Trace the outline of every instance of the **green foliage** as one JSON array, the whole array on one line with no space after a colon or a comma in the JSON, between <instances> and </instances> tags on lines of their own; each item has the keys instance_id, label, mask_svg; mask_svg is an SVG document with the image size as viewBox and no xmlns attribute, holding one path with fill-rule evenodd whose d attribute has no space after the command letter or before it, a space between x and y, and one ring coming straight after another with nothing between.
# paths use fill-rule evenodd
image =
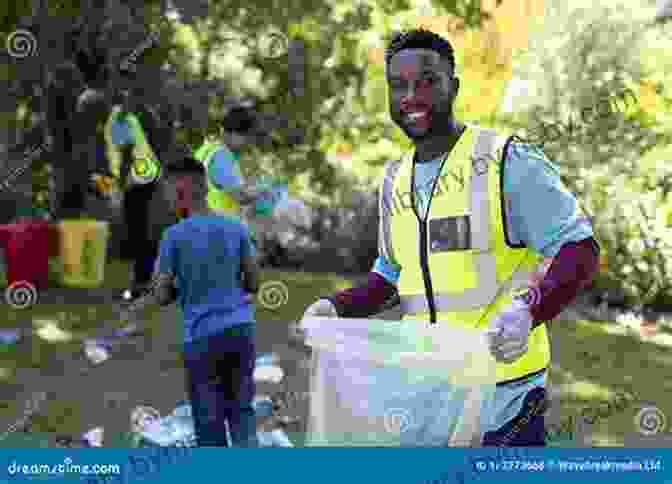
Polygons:
<instances>
[{"instance_id":1,"label":"green foliage","mask_svg":"<svg viewBox=\"0 0 672 484\"><path fill-rule=\"evenodd\" d=\"M515 127L528 126L527 132L540 133L542 124L556 126L552 141L544 140L544 150L559 166L569 188L575 192L593 219L597 239L602 246L605 261L598 283L620 287L632 304L643 305L672 299L672 232L665 225L660 209L667 196L665 192L671 173L661 148L669 144L672 131L648 106L643 106L643 85L659 73L644 61L648 52L647 25L630 11L602 7L576 11L555 19L553 26L531 40L531 48L516 72L519 78L533 81L544 102L506 119ZM620 95L628 90L642 97L632 109L618 109ZM604 115L580 116L585 112L595 113L595 106L606 100L611 109L598 109ZM654 82L656 92L665 97L670 89Z\"/></svg>"}]
</instances>

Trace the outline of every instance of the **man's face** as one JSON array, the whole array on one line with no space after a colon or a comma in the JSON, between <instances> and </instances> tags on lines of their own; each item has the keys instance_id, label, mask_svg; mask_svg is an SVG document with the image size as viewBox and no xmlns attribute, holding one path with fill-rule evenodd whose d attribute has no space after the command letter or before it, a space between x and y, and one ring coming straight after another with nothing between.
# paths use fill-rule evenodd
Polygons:
<instances>
[{"instance_id":1,"label":"man's face","mask_svg":"<svg viewBox=\"0 0 672 484\"><path fill-rule=\"evenodd\" d=\"M390 59L387 77L390 94L390 112L392 119L405 133L411 139L418 140L440 132L448 126L453 117L453 104L459 88L459 81L453 77L453 71L449 63L440 57L439 53L428 49L409 49L400 51Z\"/></svg>"}]
</instances>

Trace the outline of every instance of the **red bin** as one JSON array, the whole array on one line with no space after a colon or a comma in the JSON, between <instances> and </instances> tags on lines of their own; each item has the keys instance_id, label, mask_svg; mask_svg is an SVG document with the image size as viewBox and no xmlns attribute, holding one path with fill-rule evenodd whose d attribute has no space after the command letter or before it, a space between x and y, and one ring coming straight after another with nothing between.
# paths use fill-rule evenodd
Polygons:
<instances>
[{"instance_id":1,"label":"red bin","mask_svg":"<svg viewBox=\"0 0 672 484\"><path fill-rule=\"evenodd\" d=\"M30 222L0 225L0 242L5 250L6 268L6 276L8 285L22 281L26 281L32 284L37 288L43 288L47 286L49 269L49 257L55 255L57 251L55 233L51 225L46 222Z\"/></svg>"}]
</instances>

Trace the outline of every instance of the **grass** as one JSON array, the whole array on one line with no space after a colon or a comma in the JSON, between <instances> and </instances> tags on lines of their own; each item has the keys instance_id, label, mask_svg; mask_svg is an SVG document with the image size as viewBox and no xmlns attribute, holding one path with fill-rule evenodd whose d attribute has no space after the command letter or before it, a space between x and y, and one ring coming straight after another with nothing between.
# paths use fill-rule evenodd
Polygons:
<instances>
[{"instance_id":1,"label":"grass","mask_svg":"<svg viewBox=\"0 0 672 484\"><path fill-rule=\"evenodd\" d=\"M41 303L19 310L6 305L0 306L0 328L32 328L33 336L28 344L20 344L0 351L0 385L22 384L17 378L17 369L31 369L40 372L67 355L81 354L83 339L100 334L101 322L106 322L105 328L123 325L110 304L53 304ZM340 276L325 274L291 273L266 269L261 275L262 287L260 297L265 297L268 309L257 303L257 317L259 321L276 320L287 321L299 318L307 306L321 296L351 285L350 281ZM72 435L78 430L79 401L70 399L50 399L44 413L37 414L31 419L34 431ZM5 391L0 399L0 421L13 423L24 415L25 401ZM106 268L104 287L121 291L128 281L129 265L121 261L111 261ZM148 334L159 332L161 327L160 311L157 307L146 308L143 316ZM181 355L176 352L175 357L181 366ZM1 434L7 429L0 429Z\"/></svg>"},{"instance_id":2,"label":"grass","mask_svg":"<svg viewBox=\"0 0 672 484\"><path fill-rule=\"evenodd\" d=\"M555 353L552 360L559 363L550 369L550 383L562 389L560 412L564 420L580 414L582 408L606 408L619 390L632 393L636 400L653 402L672 419L672 386L667 381L672 360L668 347L644 341L631 334L613 334L609 330L615 323L578 320L572 321L556 320L552 325ZM17 368L45 369L64 354L81 353L81 339L97 334L103 321L115 321L115 315L110 305L56 304L39 303L25 310L13 310L6 305L0 306L0 328L30 327L42 336L32 339L31 345L18 345L0 353L0 385L22 384L16 378ZM267 270L262 275L261 296L266 304L257 303L257 318L261 321L276 320L285 321L298 319L308 305L321 296L352 284L347 278L335 275ZM75 399L50 400L43 415L35 415L33 428L38 431L72 434L78 427L79 406ZM600 446L622 446L624 435L635 430L634 419L638 407L634 404L626 409L600 419L593 428L594 444ZM123 289L128 277L128 264L113 260L107 267L105 288ZM16 421L23 415L25 402L16 398L0 399L0 421ZM145 316L148 332L160 331L159 309L147 308Z\"/></svg>"}]
</instances>

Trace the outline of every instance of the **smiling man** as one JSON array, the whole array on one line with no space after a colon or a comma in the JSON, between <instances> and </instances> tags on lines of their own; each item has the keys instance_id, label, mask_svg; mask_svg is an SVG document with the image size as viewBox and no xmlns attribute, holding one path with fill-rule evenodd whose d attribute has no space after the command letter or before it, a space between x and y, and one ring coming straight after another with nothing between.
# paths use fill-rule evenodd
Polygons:
<instances>
[{"instance_id":1,"label":"smiling man","mask_svg":"<svg viewBox=\"0 0 672 484\"><path fill-rule=\"evenodd\" d=\"M396 34L386 52L386 62L391 118L414 143L414 149L399 160L387 164L380 192L379 256L364 287L352 288L321 299L307 309L304 317L367 317L376 313L388 302L397 297L404 317L486 331L491 352L497 362L497 388L493 424L484 430L484 446L545 446L543 408L547 367L550 363L549 324L590 280L598 265L599 248L587 217L581 211L576 199L563 184L556 168L537 147L458 120L452 110L461 85L455 74L454 51L449 42L430 31L418 30ZM464 188L457 190L437 190L440 178L450 171L465 174ZM393 211L394 193L411 193L411 210ZM540 283L531 282L548 257L554 260Z\"/></svg>"}]
</instances>

